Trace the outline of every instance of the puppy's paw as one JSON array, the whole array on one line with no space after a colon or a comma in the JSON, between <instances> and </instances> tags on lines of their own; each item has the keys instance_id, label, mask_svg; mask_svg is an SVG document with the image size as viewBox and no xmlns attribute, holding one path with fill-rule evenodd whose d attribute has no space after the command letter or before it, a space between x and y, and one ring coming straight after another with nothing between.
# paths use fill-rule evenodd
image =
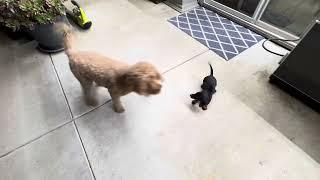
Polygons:
<instances>
[{"instance_id":1,"label":"puppy's paw","mask_svg":"<svg viewBox=\"0 0 320 180\"><path fill-rule=\"evenodd\" d=\"M207 110L207 106L202 106L202 110Z\"/></svg>"},{"instance_id":2,"label":"puppy's paw","mask_svg":"<svg viewBox=\"0 0 320 180\"><path fill-rule=\"evenodd\" d=\"M192 103L192 105L194 105L199 101L197 100L193 100Z\"/></svg>"}]
</instances>

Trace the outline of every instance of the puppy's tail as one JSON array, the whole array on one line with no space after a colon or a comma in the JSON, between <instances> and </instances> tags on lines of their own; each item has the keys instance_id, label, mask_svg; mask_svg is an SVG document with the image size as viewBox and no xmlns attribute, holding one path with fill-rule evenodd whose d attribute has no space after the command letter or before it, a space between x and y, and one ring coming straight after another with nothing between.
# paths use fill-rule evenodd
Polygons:
<instances>
[{"instance_id":1,"label":"puppy's tail","mask_svg":"<svg viewBox=\"0 0 320 180\"><path fill-rule=\"evenodd\" d=\"M65 49L66 54L69 56L73 50L74 38L73 33L71 27L64 23L58 23L56 24L55 25L56 29L58 33L62 33L63 35L63 42Z\"/></svg>"},{"instance_id":2,"label":"puppy's tail","mask_svg":"<svg viewBox=\"0 0 320 180\"><path fill-rule=\"evenodd\" d=\"M211 64L209 63L208 63L210 67L210 75L213 76L213 69Z\"/></svg>"}]
</instances>

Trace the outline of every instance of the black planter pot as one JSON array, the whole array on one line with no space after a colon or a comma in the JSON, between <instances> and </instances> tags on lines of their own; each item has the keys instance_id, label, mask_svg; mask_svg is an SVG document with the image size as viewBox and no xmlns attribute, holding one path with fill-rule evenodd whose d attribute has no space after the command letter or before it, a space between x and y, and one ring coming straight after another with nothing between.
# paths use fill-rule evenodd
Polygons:
<instances>
[{"instance_id":1,"label":"black planter pot","mask_svg":"<svg viewBox=\"0 0 320 180\"><path fill-rule=\"evenodd\" d=\"M54 24L57 23L69 23L66 17L67 16L60 16L56 18L56 19L53 23L49 24L41 24L37 25L34 29L29 31L29 33L38 43L38 50L45 53L54 53L59 52L64 50L63 43L63 34L60 32L56 32Z\"/></svg>"}]
</instances>

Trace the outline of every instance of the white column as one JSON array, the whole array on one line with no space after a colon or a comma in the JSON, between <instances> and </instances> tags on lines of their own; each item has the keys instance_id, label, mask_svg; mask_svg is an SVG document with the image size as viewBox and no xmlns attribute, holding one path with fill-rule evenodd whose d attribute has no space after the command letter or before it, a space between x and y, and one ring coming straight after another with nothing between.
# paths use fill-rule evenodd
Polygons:
<instances>
[{"instance_id":1,"label":"white column","mask_svg":"<svg viewBox=\"0 0 320 180\"><path fill-rule=\"evenodd\" d=\"M194 8L198 6L198 4L197 0L168 0L164 2L166 3L166 4L180 12L184 12Z\"/></svg>"}]
</instances>

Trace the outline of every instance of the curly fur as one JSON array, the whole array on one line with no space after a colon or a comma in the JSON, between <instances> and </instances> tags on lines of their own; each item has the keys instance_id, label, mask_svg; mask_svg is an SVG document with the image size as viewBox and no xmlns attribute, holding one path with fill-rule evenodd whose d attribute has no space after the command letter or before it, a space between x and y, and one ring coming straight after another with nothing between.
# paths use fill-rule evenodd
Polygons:
<instances>
[{"instance_id":1,"label":"curly fur","mask_svg":"<svg viewBox=\"0 0 320 180\"><path fill-rule=\"evenodd\" d=\"M139 62L133 65L126 64L126 63L109 58L94 52L86 51L78 51L73 48L73 43L74 37L71 28L64 24L60 24L57 28L61 30L64 34L64 39L65 51L69 59L70 68L75 77L78 79L82 87L87 103L93 105L96 103L94 95L94 84L105 87L107 88L112 98L114 110L119 113L125 111L120 101L120 97L135 91L138 95L154 95L160 93L162 86L161 84L163 80L161 75L153 65L147 62Z\"/></svg>"}]
</instances>

